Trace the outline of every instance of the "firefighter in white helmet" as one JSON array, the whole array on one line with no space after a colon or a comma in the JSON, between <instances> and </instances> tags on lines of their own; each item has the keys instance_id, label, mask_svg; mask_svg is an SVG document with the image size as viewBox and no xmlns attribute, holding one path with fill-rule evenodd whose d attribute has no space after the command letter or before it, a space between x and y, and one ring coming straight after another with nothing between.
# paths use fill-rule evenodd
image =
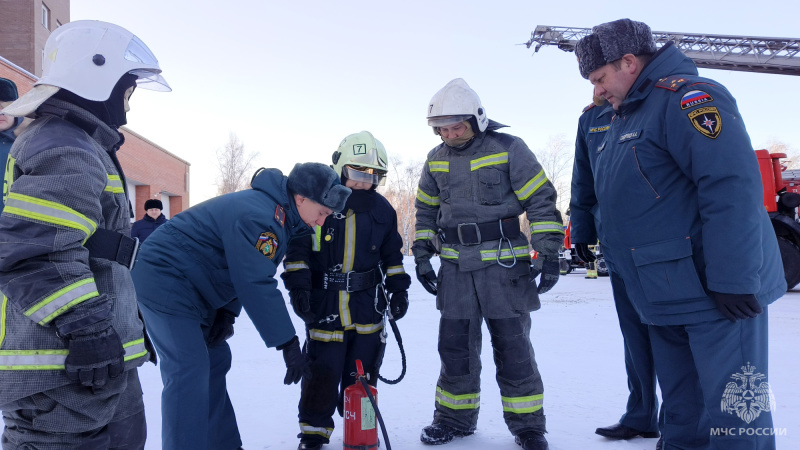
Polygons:
<instances>
[{"instance_id":1,"label":"firefighter in white helmet","mask_svg":"<svg viewBox=\"0 0 800 450\"><path fill-rule=\"evenodd\" d=\"M438 346L441 362L433 423L422 430L421 441L427 444L444 444L456 437L472 435L476 427L480 402L480 347L482 321L486 321L492 340L506 424L518 443L526 450L547 448L542 383L529 337L531 325L530 312L540 308L539 294L547 292L559 278L558 252L564 237L561 217L555 206L556 192L534 155L520 138L495 131L505 126L488 119L477 94L460 78L451 81L433 96L427 111L428 124L443 142L429 152L420 180L416 201L416 233L413 248L418 279L429 292L437 296L436 303L441 315ZM441 262L439 274L434 273L430 260L438 252ZM521 231L519 217L524 212L530 223L529 230ZM528 235L538 257L531 263Z\"/></svg>"},{"instance_id":2,"label":"firefighter in white helmet","mask_svg":"<svg viewBox=\"0 0 800 450\"><path fill-rule=\"evenodd\" d=\"M129 99L136 86L170 91L155 57L143 42L122 27L98 21L75 21L57 28L45 43L43 75L32 90L4 109L3 114L36 118L13 144L6 166L4 192L5 208L0 219L0 289L3 293L4 333L0 333L0 405L4 419L3 448L79 448L84 449L143 448L146 436L145 414L137 368L154 356L146 341L129 269L135 257L137 242L129 237L131 214L124 176L115 153L123 142L118 128L126 123Z\"/></svg>"},{"instance_id":3,"label":"firefighter in white helmet","mask_svg":"<svg viewBox=\"0 0 800 450\"><path fill-rule=\"evenodd\" d=\"M402 239L397 230L396 212L384 197L375 191L378 186L384 184L388 166L387 154L382 143L366 130L346 137L333 155L333 168L340 176L343 184L353 190L342 213L329 216L311 237L292 240L284 264L285 270L282 276L295 312L306 324L311 377L303 379L299 405L300 439L299 450L317 450L329 442L334 426L332 416L338 406L341 412L344 389L355 382L356 360L360 359L369 374L370 384L375 385L382 356L381 333L384 328L384 312L388 306L390 316L397 320L404 316L408 307L407 291L411 280L403 268Z\"/></svg>"}]
</instances>

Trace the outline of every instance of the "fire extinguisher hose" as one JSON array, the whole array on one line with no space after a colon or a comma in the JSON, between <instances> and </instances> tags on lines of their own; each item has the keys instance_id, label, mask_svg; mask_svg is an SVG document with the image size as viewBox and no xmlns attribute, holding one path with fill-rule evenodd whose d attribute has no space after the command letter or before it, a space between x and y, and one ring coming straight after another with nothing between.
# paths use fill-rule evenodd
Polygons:
<instances>
[{"instance_id":1,"label":"fire extinguisher hose","mask_svg":"<svg viewBox=\"0 0 800 450\"><path fill-rule=\"evenodd\" d=\"M363 386L366 392L373 407L383 435L387 450L391 450L391 446L389 440L388 434L383 420L376 401L371 391L368 383L365 376L361 375L358 378Z\"/></svg>"},{"instance_id":2,"label":"fire extinguisher hose","mask_svg":"<svg viewBox=\"0 0 800 450\"><path fill-rule=\"evenodd\" d=\"M385 383L391 385L398 384L405 376L407 367L405 354L401 336L396 322L392 317L388 320L397 341L401 357L402 368L401 373L397 379L393 380L385 378L378 372L378 378ZM383 354L385 351L385 342L379 356L382 364Z\"/></svg>"}]
</instances>

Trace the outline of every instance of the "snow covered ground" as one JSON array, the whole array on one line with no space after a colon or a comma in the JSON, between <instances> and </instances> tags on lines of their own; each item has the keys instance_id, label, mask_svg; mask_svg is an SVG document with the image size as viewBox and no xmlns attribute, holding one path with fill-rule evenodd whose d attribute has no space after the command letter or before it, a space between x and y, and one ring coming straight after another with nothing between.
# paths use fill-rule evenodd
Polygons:
<instances>
[{"instance_id":1,"label":"snow covered ground","mask_svg":"<svg viewBox=\"0 0 800 450\"><path fill-rule=\"evenodd\" d=\"M622 413L627 397L622 344L608 278L586 279L581 271L562 277L553 290L542 297L542 309L532 314L532 338L545 387L545 402L550 448L554 450L613 449L655 449L656 440L638 438L627 441L610 441L594 434L595 427L614 424ZM408 373L400 384L391 386L379 382L379 406L388 430L391 445L394 450L440 448L444 450L486 449L509 450L519 449L503 422L499 391L494 379L494 366L488 333L484 327L482 400L479 422L475 435L457 440L443 447L429 447L419 442L420 429L431 423L439 364L437 349L438 313L433 299L414 278L410 292L410 307L407 316L398 322L407 356ZM298 442L297 407L300 391L299 385L283 386L284 364L280 353L264 346L251 322L244 316L236 322L235 334L230 341L233 353L233 367L228 376L228 383L245 449L295 450ZM773 423L781 434L777 439L778 449L800 448L800 365L797 346L800 341L800 290L790 292L770 307L770 383L777 403ZM160 449L160 375L157 367L147 363L140 371L145 398L148 426L148 450ZM395 341L391 334L382 372L386 378L393 379L400 374L400 358ZM342 424L337 414L335 430L328 449L342 449ZM414 274L413 259L405 258L406 272ZM302 322L293 315L298 333L302 336Z\"/></svg>"}]
</instances>

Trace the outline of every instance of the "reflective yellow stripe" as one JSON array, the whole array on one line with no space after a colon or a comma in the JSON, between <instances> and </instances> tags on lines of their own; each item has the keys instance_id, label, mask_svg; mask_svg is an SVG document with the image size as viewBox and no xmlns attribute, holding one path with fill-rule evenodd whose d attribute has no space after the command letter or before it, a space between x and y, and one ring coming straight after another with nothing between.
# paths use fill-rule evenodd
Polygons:
<instances>
[{"instance_id":1,"label":"reflective yellow stripe","mask_svg":"<svg viewBox=\"0 0 800 450\"><path fill-rule=\"evenodd\" d=\"M564 234L563 224L556 222L535 222L530 225L530 230L531 234L546 233L550 233L552 232L557 233Z\"/></svg>"},{"instance_id":2,"label":"reflective yellow stripe","mask_svg":"<svg viewBox=\"0 0 800 450\"><path fill-rule=\"evenodd\" d=\"M474 171L480 168L492 165L508 164L508 153L506 152L490 155L473 160L470 161L470 170Z\"/></svg>"},{"instance_id":3,"label":"reflective yellow stripe","mask_svg":"<svg viewBox=\"0 0 800 450\"><path fill-rule=\"evenodd\" d=\"M457 259L459 255L459 252L452 248L448 247L443 247L441 251L440 256L441 258L450 259Z\"/></svg>"},{"instance_id":4,"label":"reflective yellow stripe","mask_svg":"<svg viewBox=\"0 0 800 450\"><path fill-rule=\"evenodd\" d=\"M513 253L507 248L503 248L500 252L500 259L513 259L515 255L519 260L519 258L530 257L529 251L527 246L519 246L513 248ZM492 261L497 259L497 250L481 250L481 261Z\"/></svg>"},{"instance_id":5,"label":"reflective yellow stripe","mask_svg":"<svg viewBox=\"0 0 800 450\"><path fill-rule=\"evenodd\" d=\"M473 409L479 409L480 405L480 393L455 395L448 392L437 386L436 391L436 402L445 407L456 410Z\"/></svg>"},{"instance_id":6,"label":"reflective yellow stripe","mask_svg":"<svg viewBox=\"0 0 800 450\"><path fill-rule=\"evenodd\" d=\"M433 206L440 206L440 201L439 197L434 197L430 196L424 192L419 188L416 198L421 202Z\"/></svg>"},{"instance_id":7,"label":"reflective yellow stripe","mask_svg":"<svg viewBox=\"0 0 800 450\"><path fill-rule=\"evenodd\" d=\"M428 161L429 172L442 172L449 173L449 161Z\"/></svg>"},{"instance_id":8,"label":"reflective yellow stripe","mask_svg":"<svg viewBox=\"0 0 800 450\"><path fill-rule=\"evenodd\" d=\"M383 323L373 324L359 324L355 323L354 327L358 334L370 334L374 333L383 329Z\"/></svg>"},{"instance_id":9,"label":"reflective yellow stripe","mask_svg":"<svg viewBox=\"0 0 800 450\"><path fill-rule=\"evenodd\" d=\"M82 214L66 206L50 201L16 193L9 193L3 212L56 225L62 226L79 230L86 234L84 242L94 233L97 228L97 224Z\"/></svg>"},{"instance_id":10,"label":"reflective yellow stripe","mask_svg":"<svg viewBox=\"0 0 800 450\"><path fill-rule=\"evenodd\" d=\"M318 226L315 226L314 234L312 237L312 251L319 252L321 249L321 227L317 225Z\"/></svg>"},{"instance_id":11,"label":"reflective yellow stripe","mask_svg":"<svg viewBox=\"0 0 800 450\"><path fill-rule=\"evenodd\" d=\"M504 412L510 412L518 414L528 413L532 413L543 408L543 394L538 394L538 395L519 397L507 397L501 396L502 403Z\"/></svg>"},{"instance_id":12,"label":"reflective yellow stripe","mask_svg":"<svg viewBox=\"0 0 800 450\"><path fill-rule=\"evenodd\" d=\"M117 194L118 193L124 193L124 188L121 179L119 175L111 175L107 174L108 181L106 186L104 190L110 192Z\"/></svg>"},{"instance_id":13,"label":"reflective yellow stripe","mask_svg":"<svg viewBox=\"0 0 800 450\"><path fill-rule=\"evenodd\" d=\"M390 276L402 274L405 274L404 268L401 264L400 266L389 266L386 271L387 277Z\"/></svg>"},{"instance_id":14,"label":"reflective yellow stripe","mask_svg":"<svg viewBox=\"0 0 800 450\"><path fill-rule=\"evenodd\" d=\"M514 192L520 201L523 201L527 199L540 187L547 181L547 177L542 169L539 173L530 180L520 189Z\"/></svg>"},{"instance_id":15,"label":"reflective yellow stripe","mask_svg":"<svg viewBox=\"0 0 800 450\"><path fill-rule=\"evenodd\" d=\"M8 299L5 295L2 295L2 303L0 303L0 349L4 341L6 330L6 315Z\"/></svg>"},{"instance_id":16,"label":"reflective yellow stripe","mask_svg":"<svg viewBox=\"0 0 800 450\"><path fill-rule=\"evenodd\" d=\"M310 269L309 265L303 261L294 261L290 262L286 262L284 263L285 269L286 272L290 272L305 269Z\"/></svg>"},{"instance_id":17,"label":"reflective yellow stripe","mask_svg":"<svg viewBox=\"0 0 800 450\"><path fill-rule=\"evenodd\" d=\"M69 351L65 349L53 350L46 350L0 350L0 370L64 370L64 363ZM140 338L123 345L124 351L124 360L127 361L141 357L147 354L144 344L144 339Z\"/></svg>"},{"instance_id":18,"label":"reflective yellow stripe","mask_svg":"<svg viewBox=\"0 0 800 450\"><path fill-rule=\"evenodd\" d=\"M437 233L433 230L427 229L423 229L425 230L417 230L415 234L415 240L428 240L433 239L436 235Z\"/></svg>"},{"instance_id":19,"label":"reflective yellow stripe","mask_svg":"<svg viewBox=\"0 0 800 450\"><path fill-rule=\"evenodd\" d=\"M343 342L343 331L339 330L334 331L330 331L315 329L309 330L309 335L310 339L323 342Z\"/></svg>"},{"instance_id":20,"label":"reflective yellow stripe","mask_svg":"<svg viewBox=\"0 0 800 450\"><path fill-rule=\"evenodd\" d=\"M6 203L11 187L14 181L13 174L13 169L15 164L16 158L9 155L6 162L5 166L4 183L3 190L2 194L3 202Z\"/></svg>"},{"instance_id":21,"label":"reflective yellow stripe","mask_svg":"<svg viewBox=\"0 0 800 450\"><path fill-rule=\"evenodd\" d=\"M300 423L300 429L302 434L311 435L317 435L325 437L328 440L332 434L333 428L321 427L315 427L310 425L306 423Z\"/></svg>"},{"instance_id":22,"label":"reflective yellow stripe","mask_svg":"<svg viewBox=\"0 0 800 450\"><path fill-rule=\"evenodd\" d=\"M354 266L356 242L356 223L355 212L352 210L348 210L346 215L345 232L344 255L342 267L342 273L346 273L352 271ZM350 293L343 291L339 291L339 306L341 322L344 327L348 327L352 326L352 317L349 310Z\"/></svg>"},{"instance_id":23,"label":"reflective yellow stripe","mask_svg":"<svg viewBox=\"0 0 800 450\"><path fill-rule=\"evenodd\" d=\"M24 312L25 316L42 325L46 325L53 319L64 312L71 307L88 299L98 296L99 294L93 278L87 278L66 286L47 297Z\"/></svg>"}]
</instances>

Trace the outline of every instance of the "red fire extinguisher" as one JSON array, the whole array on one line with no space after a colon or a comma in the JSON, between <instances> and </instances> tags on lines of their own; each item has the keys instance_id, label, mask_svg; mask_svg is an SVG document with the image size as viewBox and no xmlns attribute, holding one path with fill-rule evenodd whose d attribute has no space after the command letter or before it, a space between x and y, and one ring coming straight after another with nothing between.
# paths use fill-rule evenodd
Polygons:
<instances>
[{"instance_id":1,"label":"red fire extinguisher","mask_svg":"<svg viewBox=\"0 0 800 450\"><path fill-rule=\"evenodd\" d=\"M344 392L344 449L363 450L377 449L379 445L376 415L376 411L365 389L364 384L368 387L377 405L377 392L376 388L366 383L366 378L361 360L356 360L357 375L355 383L347 387Z\"/></svg>"}]
</instances>

